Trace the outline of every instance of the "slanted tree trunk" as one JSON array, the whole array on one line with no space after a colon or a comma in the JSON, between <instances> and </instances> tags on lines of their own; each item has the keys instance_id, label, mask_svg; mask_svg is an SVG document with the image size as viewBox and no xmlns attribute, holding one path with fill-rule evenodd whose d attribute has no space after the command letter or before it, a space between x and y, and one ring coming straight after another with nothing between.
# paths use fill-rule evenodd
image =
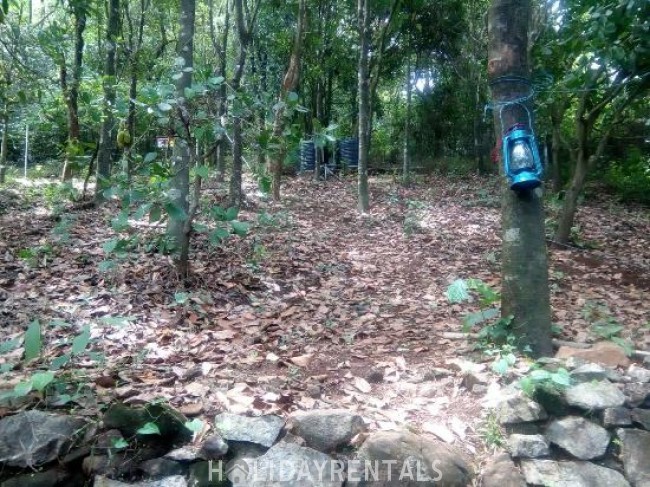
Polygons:
<instances>
[{"instance_id":1,"label":"slanted tree trunk","mask_svg":"<svg viewBox=\"0 0 650 487\"><path fill-rule=\"evenodd\" d=\"M284 78L278 99L279 103L279 107L276 111L274 120L273 131L273 139L280 142L278 151L272 154L270 162L270 167L272 174L272 192L274 201L279 201L281 197L281 182L283 162L286 154L286 147L281 141L282 135L284 128L284 115L286 110L287 94L295 91L298 85L300 75L303 40L303 34L305 29L306 11L305 0L300 0L299 5L296 36L288 68Z\"/></svg>"},{"instance_id":2,"label":"slanted tree trunk","mask_svg":"<svg viewBox=\"0 0 650 487\"><path fill-rule=\"evenodd\" d=\"M518 194L508 188L504 179L502 201L502 317L513 316L512 329L520 347L529 347L534 356L548 356L552 354L551 331L551 317L548 278L548 267L545 237L542 192L538 189ZM488 74L492 82L504 76L528 77L527 34L530 11L530 0L493 0L489 13L488 22L489 49ZM492 98L497 105L528 94L529 86L519 81L502 80L492 84ZM516 123L528 123L525 110L515 104L503 108L503 127L500 122L499 107L495 109L494 123L496 136L501 138L504 131Z\"/></svg>"},{"instance_id":3,"label":"slanted tree trunk","mask_svg":"<svg viewBox=\"0 0 650 487\"><path fill-rule=\"evenodd\" d=\"M68 124L68 136L65 161L62 173L62 181L69 181L72 177L72 167L73 163L72 158L77 155L80 136L80 128L78 110L78 98L82 75L83 61L84 40L83 36L86 26L86 20L87 14L85 5L78 3L74 3L72 9L75 22L75 31L74 54L72 80L68 83L67 74L67 69L65 59L61 59L60 70L60 83L67 110Z\"/></svg>"},{"instance_id":4,"label":"slanted tree trunk","mask_svg":"<svg viewBox=\"0 0 650 487\"><path fill-rule=\"evenodd\" d=\"M176 196L172 200L173 206L178 210L176 215L170 215L167 232L174 239L176 252L175 259L175 265L180 278L185 279L189 273L189 255L191 224L189 204L189 179L190 167L194 159L195 152L191 136L189 116L185 96L185 89L191 87L192 83L193 53L193 46L195 19L195 0L181 0L180 30L177 51L177 56L183 60L181 75L175 82L176 98L178 102L178 110L179 122L182 127L182 134L177 132L172 157L172 170L174 175L171 184Z\"/></svg>"},{"instance_id":5,"label":"slanted tree trunk","mask_svg":"<svg viewBox=\"0 0 650 487\"><path fill-rule=\"evenodd\" d=\"M236 96L238 96L247 57L247 53L252 37L252 29L255 24L260 5L260 0L256 0L252 13L250 13L248 21L242 0L234 0L234 10L239 40L239 50L236 68L230 84ZM235 113L233 117L233 140L232 144L233 156L233 162L232 171L229 188L229 202L231 206L240 207L243 201L242 180L243 145L242 119L240 113ZM235 99L235 104L239 101Z\"/></svg>"},{"instance_id":6,"label":"slanted tree trunk","mask_svg":"<svg viewBox=\"0 0 650 487\"><path fill-rule=\"evenodd\" d=\"M403 165L402 184L406 187L410 187L411 158L410 151L410 136L411 114L412 87L411 78L411 64L410 55L407 56L406 75L405 83L406 93L406 109L404 127Z\"/></svg>"},{"instance_id":7,"label":"slanted tree trunk","mask_svg":"<svg viewBox=\"0 0 650 487\"><path fill-rule=\"evenodd\" d=\"M358 63L358 96L359 100L358 119L359 156L358 167L358 208L361 213L367 213L369 208L368 166L370 135L370 81L369 58L370 32L370 23L369 0L358 0L358 26L360 41L360 51Z\"/></svg>"},{"instance_id":8,"label":"slanted tree trunk","mask_svg":"<svg viewBox=\"0 0 650 487\"><path fill-rule=\"evenodd\" d=\"M106 188L110 186L110 181L112 161L112 156L115 146L115 134L114 130L115 120L113 114L116 96L115 88L116 80L116 62L117 40L119 34L120 0L109 0L109 6L106 37L106 57L103 83L104 97L103 118L100 135L99 148L97 158L97 176L95 196L95 201L100 202L105 199L103 193Z\"/></svg>"}]
</instances>

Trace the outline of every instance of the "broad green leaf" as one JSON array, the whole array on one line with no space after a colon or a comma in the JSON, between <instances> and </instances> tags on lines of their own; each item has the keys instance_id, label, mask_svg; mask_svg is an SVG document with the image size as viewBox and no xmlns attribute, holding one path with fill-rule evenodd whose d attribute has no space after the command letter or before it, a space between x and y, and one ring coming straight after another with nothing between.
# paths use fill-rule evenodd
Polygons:
<instances>
[{"instance_id":1,"label":"broad green leaf","mask_svg":"<svg viewBox=\"0 0 650 487\"><path fill-rule=\"evenodd\" d=\"M158 109L163 112L166 112L172 110L173 106L166 102L162 102L158 104Z\"/></svg>"},{"instance_id":2,"label":"broad green leaf","mask_svg":"<svg viewBox=\"0 0 650 487\"><path fill-rule=\"evenodd\" d=\"M3 354L13 350L17 348L20 344L20 339L16 338L17 339L13 339L5 341L1 343L0 344L0 354Z\"/></svg>"},{"instance_id":3,"label":"broad green leaf","mask_svg":"<svg viewBox=\"0 0 650 487\"><path fill-rule=\"evenodd\" d=\"M456 279L448 288L445 294L448 300L452 303L459 303L468 300L469 296L467 282L463 279Z\"/></svg>"},{"instance_id":4,"label":"broad green leaf","mask_svg":"<svg viewBox=\"0 0 650 487\"><path fill-rule=\"evenodd\" d=\"M208 79L208 82L215 85L219 85L225 81L225 79L223 76L219 76L217 77L212 77Z\"/></svg>"},{"instance_id":5,"label":"broad green leaf","mask_svg":"<svg viewBox=\"0 0 650 487\"><path fill-rule=\"evenodd\" d=\"M102 245L102 250L103 248L104 253L109 254L113 253L118 246L120 241L121 240L117 238L113 238Z\"/></svg>"},{"instance_id":6,"label":"broad green leaf","mask_svg":"<svg viewBox=\"0 0 650 487\"><path fill-rule=\"evenodd\" d=\"M175 302L177 304L184 304L188 301L189 297L189 293L183 292L176 292L174 296Z\"/></svg>"},{"instance_id":7,"label":"broad green leaf","mask_svg":"<svg viewBox=\"0 0 650 487\"><path fill-rule=\"evenodd\" d=\"M247 223L235 220L230 222L233 231L236 235L241 236L246 236L248 232L249 226Z\"/></svg>"},{"instance_id":8,"label":"broad green leaf","mask_svg":"<svg viewBox=\"0 0 650 487\"><path fill-rule=\"evenodd\" d=\"M185 422L185 427L189 430L196 434L200 433L203 429L204 427L204 423L200 419L196 418L191 421L189 421Z\"/></svg>"},{"instance_id":9,"label":"broad green leaf","mask_svg":"<svg viewBox=\"0 0 650 487\"><path fill-rule=\"evenodd\" d=\"M90 341L91 336L90 329L90 325L85 325L81 333L74 338L72 343L72 347L71 351L73 356L78 355L84 353Z\"/></svg>"},{"instance_id":10,"label":"broad green leaf","mask_svg":"<svg viewBox=\"0 0 650 487\"><path fill-rule=\"evenodd\" d=\"M155 152L150 152L146 154L142 162L146 164L152 162L157 158L157 153Z\"/></svg>"},{"instance_id":11,"label":"broad green leaf","mask_svg":"<svg viewBox=\"0 0 650 487\"><path fill-rule=\"evenodd\" d=\"M462 321L462 328L464 332L468 332L476 325L488 320L492 319L496 317L500 314L500 310L496 308L489 308L489 309L467 314Z\"/></svg>"},{"instance_id":12,"label":"broad green leaf","mask_svg":"<svg viewBox=\"0 0 650 487\"><path fill-rule=\"evenodd\" d=\"M571 385L571 379L570 375L566 369L559 368L555 373L551 374L551 381L558 385L562 386L567 387Z\"/></svg>"},{"instance_id":13,"label":"broad green leaf","mask_svg":"<svg viewBox=\"0 0 650 487\"><path fill-rule=\"evenodd\" d=\"M25 349L25 360L30 361L40 357L42 344L41 335L41 327L39 322L36 320L29 325L24 337Z\"/></svg>"},{"instance_id":14,"label":"broad green leaf","mask_svg":"<svg viewBox=\"0 0 650 487\"><path fill-rule=\"evenodd\" d=\"M494 372L500 375L505 375L507 372L510 366L509 362L506 358L502 357L495 360L491 367Z\"/></svg>"},{"instance_id":15,"label":"broad green leaf","mask_svg":"<svg viewBox=\"0 0 650 487\"><path fill-rule=\"evenodd\" d=\"M179 220L183 221L187 219L187 215L184 209L170 202L165 204L165 209L168 214L171 218L175 220Z\"/></svg>"},{"instance_id":16,"label":"broad green leaf","mask_svg":"<svg viewBox=\"0 0 650 487\"><path fill-rule=\"evenodd\" d=\"M54 379L54 374L51 372L39 372L32 375L31 379L31 383L34 389L40 392L44 391L44 390Z\"/></svg>"},{"instance_id":17,"label":"broad green leaf","mask_svg":"<svg viewBox=\"0 0 650 487\"><path fill-rule=\"evenodd\" d=\"M71 358L70 354L65 354L55 358L51 361L50 368L50 370L59 370L70 362Z\"/></svg>"},{"instance_id":18,"label":"broad green leaf","mask_svg":"<svg viewBox=\"0 0 650 487\"><path fill-rule=\"evenodd\" d=\"M159 428L155 423L151 422L147 422L140 428L136 431L137 434L144 435L160 435L161 433Z\"/></svg>"},{"instance_id":19,"label":"broad green leaf","mask_svg":"<svg viewBox=\"0 0 650 487\"><path fill-rule=\"evenodd\" d=\"M230 237L230 232L224 228L219 227L212 232L209 237L210 243L214 245L218 245L224 240Z\"/></svg>"},{"instance_id":20,"label":"broad green leaf","mask_svg":"<svg viewBox=\"0 0 650 487\"><path fill-rule=\"evenodd\" d=\"M116 449L117 450L121 450L126 448L130 445L129 444L124 438L120 437L121 438L112 438L111 442L112 444L112 448Z\"/></svg>"},{"instance_id":21,"label":"broad green leaf","mask_svg":"<svg viewBox=\"0 0 650 487\"><path fill-rule=\"evenodd\" d=\"M289 92L287 96L287 100L292 103L298 102L299 96L296 92L291 91L293 92Z\"/></svg>"},{"instance_id":22,"label":"broad green leaf","mask_svg":"<svg viewBox=\"0 0 650 487\"><path fill-rule=\"evenodd\" d=\"M146 203L141 205L140 206L133 216L134 218L139 220L141 219L150 212L152 206L150 203Z\"/></svg>"},{"instance_id":23,"label":"broad green leaf","mask_svg":"<svg viewBox=\"0 0 650 487\"><path fill-rule=\"evenodd\" d=\"M23 397L29 394L32 390L32 384L31 380L26 382L21 382L15 385L14 388L14 396L19 397Z\"/></svg>"},{"instance_id":24,"label":"broad green leaf","mask_svg":"<svg viewBox=\"0 0 650 487\"><path fill-rule=\"evenodd\" d=\"M15 365L16 364L8 363L4 363L0 364L0 373L6 373L12 371Z\"/></svg>"},{"instance_id":25,"label":"broad green leaf","mask_svg":"<svg viewBox=\"0 0 650 487\"><path fill-rule=\"evenodd\" d=\"M231 221L236 219L238 215L239 211L239 209L235 207L231 207L226 210L224 218L227 221Z\"/></svg>"}]
</instances>

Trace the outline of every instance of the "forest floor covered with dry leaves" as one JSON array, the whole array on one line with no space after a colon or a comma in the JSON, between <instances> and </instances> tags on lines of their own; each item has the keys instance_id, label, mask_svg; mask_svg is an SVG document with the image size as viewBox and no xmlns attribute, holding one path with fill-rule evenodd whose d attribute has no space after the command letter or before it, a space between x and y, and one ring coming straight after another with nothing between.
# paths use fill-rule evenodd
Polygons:
<instances>
[{"instance_id":1,"label":"forest floor covered with dry leaves","mask_svg":"<svg viewBox=\"0 0 650 487\"><path fill-rule=\"evenodd\" d=\"M377 429L405 425L423 432L448 432L455 441L471 451L479 447L482 406L488 396L471 394L456 373L462 360L489 363L494 358L473 351L474 342L460 333L463 313L477 309L472 305L449 304L445 296L446 287L457 278L477 278L499 288L500 236L498 185L497 180L426 178L406 190L390 177L371 178L371 213L363 216L357 213L355 179L336 179L320 183L299 177L287 181L283 203L277 205L256 197L249 188L249 205L239 216L251 224L249 235L212 248L201 234L193 239L191 283L185 289L175 276L170 257L140 249L128 255L115 269L100 273L104 243L116 236L108 223L118 210L116 204L87 209L70 204L55 218L41 197L23 198L21 187L1 191L0 218L0 342L21 337L28 324L38 319L43 331L43 358L22 365L20 347L0 356L0 363L16 363L0 380L8 388L69 350L73 338L89 325L91 338L87 353L77 355L60 371L76 388L73 404L91 414L116 397L134 405L163 397L189 416L211 417L219 411L279 413L302 409L341 407L360 411ZM577 217L576 247L549 247L553 318L561 340L589 343L602 339L591 327L595 319L624 327L619 335L640 350L650 350L650 215L648 210L614 203L607 195L586 200ZM213 187L206 194L217 204L223 200L225 188ZM164 229L146 226L142 231L151 235ZM557 208L549 203L549 226ZM48 252L25 251L44 247Z\"/></svg>"}]
</instances>

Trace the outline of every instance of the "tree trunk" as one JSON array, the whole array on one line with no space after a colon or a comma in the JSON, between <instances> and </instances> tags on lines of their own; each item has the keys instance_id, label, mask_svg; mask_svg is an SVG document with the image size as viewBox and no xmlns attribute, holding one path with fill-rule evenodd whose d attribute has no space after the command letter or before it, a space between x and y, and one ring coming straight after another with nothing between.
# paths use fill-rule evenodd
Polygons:
<instances>
[{"instance_id":1,"label":"tree trunk","mask_svg":"<svg viewBox=\"0 0 650 487\"><path fill-rule=\"evenodd\" d=\"M542 195L540 189L519 193L509 189L504 179L502 201L502 317L513 316L512 329L520 347L529 347L534 356L549 356L553 352L551 340L551 315L549 294L547 252L545 242L544 220ZM530 11L530 0L493 0L489 13L488 24L489 48L488 74L492 84L493 101L497 104L528 95L530 87L519 81L507 81L503 76L528 78L527 34ZM495 109L494 123L497 137L501 138L505 130L517 123L528 123L525 111L515 104L503 107L503 127L500 122L499 107Z\"/></svg>"},{"instance_id":2,"label":"tree trunk","mask_svg":"<svg viewBox=\"0 0 650 487\"><path fill-rule=\"evenodd\" d=\"M75 19L75 32L74 55L72 83L68 83L67 76L67 70L64 58L60 67L60 82L67 109L68 121L68 138L66 150L66 156L62 173L62 181L69 181L72 177L72 167L73 163L72 158L77 156L78 146L80 136L80 128L78 110L78 98L82 75L84 42L83 34L86 27L86 11L84 5L78 5L73 8L73 15Z\"/></svg>"},{"instance_id":3,"label":"tree trunk","mask_svg":"<svg viewBox=\"0 0 650 487\"><path fill-rule=\"evenodd\" d=\"M406 81L406 110L404 126L403 166L402 183L404 187L410 187L411 158L409 145L410 140L411 108L412 93L411 82L411 70L410 55L407 55L406 76L405 83Z\"/></svg>"},{"instance_id":4,"label":"tree trunk","mask_svg":"<svg viewBox=\"0 0 650 487\"><path fill-rule=\"evenodd\" d=\"M225 78L227 77L227 53L230 25L230 19L231 1L227 0L225 7L225 17L223 29L223 36L221 41L218 45L218 51L217 58L219 59L220 75ZM218 144L215 152L216 182L223 182L225 179L226 165L225 153L226 155L226 138L224 134L218 134ZM218 112L221 123L225 119L227 112L227 86L225 82L221 84L219 94L219 108Z\"/></svg>"},{"instance_id":5,"label":"tree trunk","mask_svg":"<svg viewBox=\"0 0 650 487\"><path fill-rule=\"evenodd\" d=\"M8 105L9 104L5 103L4 108L2 115L2 137L0 141L0 183L4 183L7 168L8 140L9 119L8 112Z\"/></svg>"},{"instance_id":6,"label":"tree trunk","mask_svg":"<svg viewBox=\"0 0 650 487\"><path fill-rule=\"evenodd\" d=\"M303 44L302 40L305 27L306 11L305 0L300 0L297 24L297 30L289 65L283 81L278 100L280 103L280 108L276 111L273 128L273 140L279 142L280 148L271 156L270 167L272 174L272 192L274 201L279 201L281 197L281 182L283 161L286 154L286 146L281 140L284 127L284 119L286 99L287 94L296 90L299 81L301 66L302 48Z\"/></svg>"},{"instance_id":7,"label":"tree trunk","mask_svg":"<svg viewBox=\"0 0 650 487\"><path fill-rule=\"evenodd\" d=\"M238 96L247 57L247 51L251 41L251 31L254 24L255 24L260 5L260 0L256 1L247 21L246 14L242 0L234 0L234 10L239 40L239 50L236 68L230 84L236 96ZM242 122L240 112L233 115L233 161L232 174L229 188L230 192L229 199L231 206L240 207L243 201L242 178L243 144Z\"/></svg>"},{"instance_id":8,"label":"tree trunk","mask_svg":"<svg viewBox=\"0 0 650 487\"><path fill-rule=\"evenodd\" d=\"M358 0L358 18L360 42L360 51L358 65L358 96L359 100L358 123L359 152L358 171L358 208L361 213L368 213L369 207L368 168L370 133L370 85L369 60L370 26L369 0Z\"/></svg>"},{"instance_id":9,"label":"tree trunk","mask_svg":"<svg viewBox=\"0 0 650 487\"><path fill-rule=\"evenodd\" d=\"M110 181L113 151L115 146L114 118L113 113L116 95L115 89L116 79L116 61L117 39L119 32L120 6L119 0L109 0L109 6L106 37L106 57L104 77L103 82L104 96L103 119L101 129L98 155L97 160L97 176L95 196L95 202L101 202L105 199L103 193L106 188L110 186Z\"/></svg>"},{"instance_id":10,"label":"tree trunk","mask_svg":"<svg viewBox=\"0 0 650 487\"><path fill-rule=\"evenodd\" d=\"M183 280L189 275L189 256L191 221L189 207L189 174L194 155L185 96L185 89L191 87L192 83L193 53L193 45L195 18L195 0L181 0L180 29L177 56L183 59L183 64L180 78L175 82L176 97L178 101L178 114L185 133L176 134L172 157L172 169L174 174L171 184L175 194L171 202L184 217L177 215L170 215L168 226L168 234L174 239L176 252L175 263L178 274Z\"/></svg>"}]
</instances>

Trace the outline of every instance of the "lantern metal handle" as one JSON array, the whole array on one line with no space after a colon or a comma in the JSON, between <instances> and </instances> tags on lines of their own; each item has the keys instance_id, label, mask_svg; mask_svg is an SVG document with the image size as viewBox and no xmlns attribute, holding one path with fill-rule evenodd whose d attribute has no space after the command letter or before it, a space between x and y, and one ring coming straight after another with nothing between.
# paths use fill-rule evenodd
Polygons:
<instances>
[{"instance_id":1,"label":"lantern metal handle","mask_svg":"<svg viewBox=\"0 0 650 487\"><path fill-rule=\"evenodd\" d=\"M528 129L532 131L532 116L529 110L524 101L520 100L515 100L501 105L499 111L499 116L501 127L501 131L504 132L504 127L502 113L504 108L510 106L514 105L518 105L522 106L525 110L527 114L528 120Z\"/></svg>"}]
</instances>

